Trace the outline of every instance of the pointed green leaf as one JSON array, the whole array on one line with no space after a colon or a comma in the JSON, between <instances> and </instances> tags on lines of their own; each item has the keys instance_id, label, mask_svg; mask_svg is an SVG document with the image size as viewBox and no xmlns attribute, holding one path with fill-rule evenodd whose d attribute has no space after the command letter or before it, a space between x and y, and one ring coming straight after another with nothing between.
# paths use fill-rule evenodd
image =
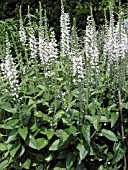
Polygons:
<instances>
[{"instance_id":1,"label":"pointed green leaf","mask_svg":"<svg viewBox=\"0 0 128 170\"><path fill-rule=\"evenodd\" d=\"M123 157L125 154L126 150L125 146L124 148L121 147L121 143L115 143L113 148L114 152L114 157L112 163L113 161L113 165L114 164L120 161Z\"/></svg>"},{"instance_id":2,"label":"pointed green leaf","mask_svg":"<svg viewBox=\"0 0 128 170\"><path fill-rule=\"evenodd\" d=\"M14 131L13 129L9 135L8 139L7 140L8 143L13 140L15 140L16 137L18 133L18 129L14 129Z\"/></svg>"},{"instance_id":3,"label":"pointed green leaf","mask_svg":"<svg viewBox=\"0 0 128 170\"><path fill-rule=\"evenodd\" d=\"M7 148L6 144L2 143L0 143L0 151L4 151L8 149Z\"/></svg>"},{"instance_id":4,"label":"pointed green leaf","mask_svg":"<svg viewBox=\"0 0 128 170\"><path fill-rule=\"evenodd\" d=\"M0 105L0 108L6 110L7 112L15 114L17 111L14 107L13 109L11 105L9 102L4 103L1 107Z\"/></svg>"},{"instance_id":5,"label":"pointed green leaf","mask_svg":"<svg viewBox=\"0 0 128 170\"><path fill-rule=\"evenodd\" d=\"M21 137L25 140L27 136L28 132L28 128L26 127L22 127L24 128L19 128L18 131Z\"/></svg>"},{"instance_id":6,"label":"pointed green leaf","mask_svg":"<svg viewBox=\"0 0 128 170\"><path fill-rule=\"evenodd\" d=\"M63 110L59 110L56 114L54 118L54 121L58 121L57 120L62 118L62 117L65 113L65 111Z\"/></svg>"},{"instance_id":7,"label":"pointed green leaf","mask_svg":"<svg viewBox=\"0 0 128 170\"><path fill-rule=\"evenodd\" d=\"M100 122L110 122L110 120L105 116L100 116Z\"/></svg>"},{"instance_id":8,"label":"pointed green leaf","mask_svg":"<svg viewBox=\"0 0 128 170\"><path fill-rule=\"evenodd\" d=\"M114 126L117 121L119 117L119 113L117 112L112 112L111 115L111 128Z\"/></svg>"},{"instance_id":9,"label":"pointed green leaf","mask_svg":"<svg viewBox=\"0 0 128 170\"><path fill-rule=\"evenodd\" d=\"M94 116L96 111L95 104L96 103L90 103L88 106L90 111L93 116Z\"/></svg>"},{"instance_id":10,"label":"pointed green leaf","mask_svg":"<svg viewBox=\"0 0 128 170\"><path fill-rule=\"evenodd\" d=\"M69 170L70 170L75 160L75 155L72 155L74 154L70 152L67 156L66 163L66 169Z\"/></svg>"},{"instance_id":11,"label":"pointed green leaf","mask_svg":"<svg viewBox=\"0 0 128 170\"><path fill-rule=\"evenodd\" d=\"M94 120L93 116L87 115L85 115L85 118L90 121L91 124L93 124L93 120Z\"/></svg>"},{"instance_id":12,"label":"pointed green leaf","mask_svg":"<svg viewBox=\"0 0 128 170\"><path fill-rule=\"evenodd\" d=\"M90 146L90 125L82 125L82 133L85 139Z\"/></svg>"},{"instance_id":13,"label":"pointed green leaf","mask_svg":"<svg viewBox=\"0 0 128 170\"><path fill-rule=\"evenodd\" d=\"M58 138L57 140L53 142L49 149L50 151L54 150L52 151L57 150L58 150L58 148L60 141Z\"/></svg>"},{"instance_id":14,"label":"pointed green leaf","mask_svg":"<svg viewBox=\"0 0 128 170\"><path fill-rule=\"evenodd\" d=\"M22 166L22 168L26 169L30 169L31 162L32 161L28 158L24 163Z\"/></svg>"},{"instance_id":15,"label":"pointed green leaf","mask_svg":"<svg viewBox=\"0 0 128 170\"><path fill-rule=\"evenodd\" d=\"M82 146L81 144L80 150L79 148L80 154L80 162L85 158L88 153L88 151L83 144Z\"/></svg>"},{"instance_id":16,"label":"pointed green leaf","mask_svg":"<svg viewBox=\"0 0 128 170\"><path fill-rule=\"evenodd\" d=\"M93 124L94 127L98 132L99 128L100 116L99 115L96 115L95 117L94 115Z\"/></svg>"},{"instance_id":17,"label":"pointed green leaf","mask_svg":"<svg viewBox=\"0 0 128 170\"><path fill-rule=\"evenodd\" d=\"M20 157L24 154L25 150L25 148L22 144L21 150L19 156Z\"/></svg>"},{"instance_id":18,"label":"pointed green leaf","mask_svg":"<svg viewBox=\"0 0 128 170\"><path fill-rule=\"evenodd\" d=\"M37 146L37 144L35 138L31 135L30 135L28 140L28 144L30 147L34 149L38 149Z\"/></svg>"},{"instance_id":19,"label":"pointed green leaf","mask_svg":"<svg viewBox=\"0 0 128 170\"><path fill-rule=\"evenodd\" d=\"M112 141L118 141L118 140L115 134L111 131L106 129L102 129L101 134L102 132L102 135L106 137L108 139Z\"/></svg>"},{"instance_id":20,"label":"pointed green leaf","mask_svg":"<svg viewBox=\"0 0 128 170\"><path fill-rule=\"evenodd\" d=\"M44 161L49 162L54 158L54 154L50 154L49 156L44 159L46 160Z\"/></svg>"},{"instance_id":21,"label":"pointed green leaf","mask_svg":"<svg viewBox=\"0 0 128 170\"><path fill-rule=\"evenodd\" d=\"M71 134L69 134L65 131L64 130L61 137L63 141L63 142L67 140L70 135Z\"/></svg>"},{"instance_id":22,"label":"pointed green leaf","mask_svg":"<svg viewBox=\"0 0 128 170\"><path fill-rule=\"evenodd\" d=\"M32 105L36 102L31 99L29 99L28 105Z\"/></svg>"},{"instance_id":23,"label":"pointed green leaf","mask_svg":"<svg viewBox=\"0 0 128 170\"><path fill-rule=\"evenodd\" d=\"M68 129L70 133L74 135L75 137L77 134L77 130L75 126L70 126L70 128Z\"/></svg>"},{"instance_id":24,"label":"pointed green leaf","mask_svg":"<svg viewBox=\"0 0 128 170\"><path fill-rule=\"evenodd\" d=\"M16 125L19 121L19 119L11 119L4 125L7 126L15 127Z\"/></svg>"},{"instance_id":25,"label":"pointed green leaf","mask_svg":"<svg viewBox=\"0 0 128 170\"><path fill-rule=\"evenodd\" d=\"M35 117L43 117L43 113L40 111L37 112L37 110L34 114Z\"/></svg>"},{"instance_id":26,"label":"pointed green leaf","mask_svg":"<svg viewBox=\"0 0 128 170\"><path fill-rule=\"evenodd\" d=\"M121 103L122 107L126 109L128 109L128 102L126 103Z\"/></svg>"},{"instance_id":27,"label":"pointed green leaf","mask_svg":"<svg viewBox=\"0 0 128 170\"><path fill-rule=\"evenodd\" d=\"M17 143L18 144L13 144L11 148L10 149L10 153L11 157L14 157L16 153L20 147L21 144Z\"/></svg>"},{"instance_id":28,"label":"pointed green leaf","mask_svg":"<svg viewBox=\"0 0 128 170\"><path fill-rule=\"evenodd\" d=\"M18 124L19 120L20 119L10 119L7 123L3 124L0 124L0 128L3 129L7 129L11 130L15 128L14 127Z\"/></svg>"},{"instance_id":29,"label":"pointed green leaf","mask_svg":"<svg viewBox=\"0 0 128 170\"><path fill-rule=\"evenodd\" d=\"M43 148L48 144L48 140L47 140L44 138L40 138L36 139L36 142L38 150L42 149Z\"/></svg>"},{"instance_id":30,"label":"pointed green leaf","mask_svg":"<svg viewBox=\"0 0 128 170\"><path fill-rule=\"evenodd\" d=\"M47 130L47 134L46 134L48 139L50 140L53 136L55 132L53 129L49 129Z\"/></svg>"},{"instance_id":31,"label":"pointed green leaf","mask_svg":"<svg viewBox=\"0 0 128 170\"><path fill-rule=\"evenodd\" d=\"M7 160L5 160L1 162L0 165L0 170L4 170L8 167L9 163L9 161Z\"/></svg>"}]
</instances>

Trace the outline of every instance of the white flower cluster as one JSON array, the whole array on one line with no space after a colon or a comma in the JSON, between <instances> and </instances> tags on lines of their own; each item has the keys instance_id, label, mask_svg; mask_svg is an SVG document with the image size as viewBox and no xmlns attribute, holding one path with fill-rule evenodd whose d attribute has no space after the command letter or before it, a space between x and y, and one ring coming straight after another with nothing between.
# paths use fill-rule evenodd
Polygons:
<instances>
[{"instance_id":1,"label":"white flower cluster","mask_svg":"<svg viewBox=\"0 0 128 170\"><path fill-rule=\"evenodd\" d=\"M10 43L7 35L6 38L6 55L4 59L4 61L1 65L1 69L5 80L9 83L10 87L11 94L14 98L15 100L19 98L18 92L20 89L18 83L18 75L17 71L15 67L15 63L14 63L10 48Z\"/></svg>"},{"instance_id":2,"label":"white flower cluster","mask_svg":"<svg viewBox=\"0 0 128 170\"><path fill-rule=\"evenodd\" d=\"M19 30L20 40L24 47L26 44L26 34L23 24L22 16L21 11L21 5L20 7L19 13L20 15L20 19L19 20L20 26Z\"/></svg>"},{"instance_id":3,"label":"white flower cluster","mask_svg":"<svg viewBox=\"0 0 128 170\"><path fill-rule=\"evenodd\" d=\"M97 36L96 31L95 24L92 16L89 16L87 19L86 33L84 42L85 44L85 50L86 58L87 62L89 62L91 67L94 68L95 68L96 65L97 67L99 60L99 53L97 41L97 37L95 36Z\"/></svg>"},{"instance_id":4,"label":"white flower cluster","mask_svg":"<svg viewBox=\"0 0 128 170\"><path fill-rule=\"evenodd\" d=\"M62 2L61 7L61 16L60 20L61 34L61 41L60 39L61 43L60 41L61 48L61 52L63 56L68 56L70 52L70 23L69 14L64 12L63 3L62 1L61 4Z\"/></svg>"},{"instance_id":5,"label":"white flower cluster","mask_svg":"<svg viewBox=\"0 0 128 170\"><path fill-rule=\"evenodd\" d=\"M128 39L126 30L124 26L125 25L125 21L121 21L123 22L118 22L115 26L111 27L111 24L109 27L107 31L106 32L105 38L104 41L104 47L103 52L105 60L107 57L108 63L108 71L110 71L110 65L113 64L113 61L117 63L121 61L122 58L123 60L128 52Z\"/></svg>"},{"instance_id":6,"label":"white flower cluster","mask_svg":"<svg viewBox=\"0 0 128 170\"><path fill-rule=\"evenodd\" d=\"M49 64L47 65L52 65L57 58L58 56L57 42L55 38L55 34L54 31L52 31L50 37L50 41L48 45L49 49L49 58L47 63Z\"/></svg>"},{"instance_id":7,"label":"white flower cluster","mask_svg":"<svg viewBox=\"0 0 128 170\"><path fill-rule=\"evenodd\" d=\"M71 37L71 50L69 58L70 58L72 65L73 75L76 79L73 80L75 81L77 80L78 82L82 82L81 81L84 77L84 69L83 54L80 52L79 41L76 30L76 24L74 20L74 24L72 28Z\"/></svg>"},{"instance_id":8,"label":"white flower cluster","mask_svg":"<svg viewBox=\"0 0 128 170\"><path fill-rule=\"evenodd\" d=\"M51 76L53 76L54 73L51 71L53 70L51 70L54 65L54 63L58 57L58 50L57 45L58 47L57 42L57 40L56 40L54 31L52 31L50 35L50 39L47 38L46 40L43 35L42 37L40 33L39 34L39 56L42 64L44 65L46 73L45 74L46 77Z\"/></svg>"},{"instance_id":9,"label":"white flower cluster","mask_svg":"<svg viewBox=\"0 0 128 170\"><path fill-rule=\"evenodd\" d=\"M73 66L73 76L76 76L77 77L77 81L80 82L81 82L81 81L84 77L84 70L83 55L79 52L78 51L77 56L75 52L72 52L72 56Z\"/></svg>"},{"instance_id":10,"label":"white flower cluster","mask_svg":"<svg viewBox=\"0 0 128 170\"><path fill-rule=\"evenodd\" d=\"M31 62L34 66L35 62L36 60L37 62L37 43L36 38L34 34L34 30L30 25L29 30L29 40L30 54Z\"/></svg>"},{"instance_id":11,"label":"white flower cluster","mask_svg":"<svg viewBox=\"0 0 128 170\"><path fill-rule=\"evenodd\" d=\"M38 45L39 49L39 57L41 61L42 64L44 64L44 56L45 50L44 52L45 48L46 46L47 48L47 46L45 42L44 35L43 37L44 32L41 30L39 30L39 43L38 41L39 47Z\"/></svg>"}]
</instances>

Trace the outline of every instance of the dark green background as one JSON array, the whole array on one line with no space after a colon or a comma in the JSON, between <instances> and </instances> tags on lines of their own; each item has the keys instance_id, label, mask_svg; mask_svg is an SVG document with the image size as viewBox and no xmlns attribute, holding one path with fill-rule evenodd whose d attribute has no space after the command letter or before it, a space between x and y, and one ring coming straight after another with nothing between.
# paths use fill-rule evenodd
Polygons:
<instances>
[{"instance_id":1,"label":"dark green background","mask_svg":"<svg viewBox=\"0 0 128 170\"><path fill-rule=\"evenodd\" d=\"M75 16L77 24L78 32L80 35L82 32L82 30L85 30L86 23L86 19L87 17L90 13L90 5L92 5L94 17L95 19L97 28L99 28L104 22L104 9L106 9L108 18L109 18L109 1L111 0L64 0L64 3L65 11L69 13L70 14L71 22L71 24L73 19ZM9 18L13 18L18 19L18 10L20 5L22 5L22 14L25 15L27 14L27 6L30 5L30 10L31 14L35 14L36 9L38 9L39 5L39 0L0 0L0 20L4 20ZM50 27L54 27L56 33L59 34L60 16L61 11L60 6L60 0L41 0L42 6L44 8L46 8L48 21ZM125 0L120 0L122 5L122 9L126 14L128 7L128 1L127 4ZM118 0L115 0L115 11L119 12L118 7Z\"/></svg>"}]
</instances>

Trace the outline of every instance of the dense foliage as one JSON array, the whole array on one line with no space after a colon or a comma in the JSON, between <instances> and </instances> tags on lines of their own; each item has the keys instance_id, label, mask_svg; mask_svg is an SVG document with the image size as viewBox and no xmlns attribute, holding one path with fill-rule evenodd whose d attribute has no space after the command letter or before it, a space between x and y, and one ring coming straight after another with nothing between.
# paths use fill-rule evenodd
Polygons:
<instances>
[{"instance_id":1,"label":"dense foliage","mask_svg":"<svg viewBox=\"0 0 128 170\"><path fill-rule=\"evenodd\" d=\"M105 25L99 30L96 29L94 18L92 12L92 8L90 8L91 12L86 21L85 32L82 38L77 35L76 22L75 18L71 27L69 14L65 12L63 2L61 2L60 30L61 34L60 40L58 43L53 29L49 28L45 12L40 3L39 12L34 15L30 14L30 7L28 7L28 12L26 17L22 19L22 11L20 7L19 14L19 23L12 19L0 22L0 58L1 62L0 69L0 160L0 169L5 170L14 169L19 170L23 169L38 170L87 170L91 169L100 170L118 170L127 169L128 149L127 137L128 129L128 61L127 57L128 53L128 18L120 9L118 17L118 22L115 22L114 15L114 4L109 2L110 22L105 17Z\"/></svg>"}]
</instances>

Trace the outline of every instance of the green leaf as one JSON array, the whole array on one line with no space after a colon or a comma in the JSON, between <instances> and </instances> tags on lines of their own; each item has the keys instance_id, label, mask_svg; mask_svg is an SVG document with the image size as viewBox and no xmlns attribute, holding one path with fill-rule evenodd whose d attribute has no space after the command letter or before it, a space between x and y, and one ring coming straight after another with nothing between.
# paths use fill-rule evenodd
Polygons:
<instances>
[{"instance_id":1,"label":"green leaf","mask_svg":"<svg viewBox=\"0 0 128 170\"><path fill-rule=\"evenodd\" d=\"M68 147L67 149L61 150L59 153L58 157L56 158L61 159L66 159L68 154L70 151L70 149Z\"/></svg>"},{"instance_id":2,"label":"green leaf","mask_svg":"<svg viewBox=\"0 0 128 170\"><path fill-rule=\"evenodd\" d=\"M17 124L19 121L19 119L10 119L7 123L3 124L0 125L0 128L3 129L7 129L11 130L14 129L14 128Z\"/></svg>"},{"instance_id":3,"label":"green leaf","mask_svg":"<svg viewBox=\"0 0 128 170\"><path fill-rule=\"evenodd\" d=\"M121 103L122 107L126 109L128 109L128 102L126 103Z\"/></svg>"},{"instance_id":4,"label":"green leaf","mask_svg":"<svg viewBox=\"0 0 128 170\"><path fill-rule=\"evenodd\" d=\"M48 115L43 113L43 121L50 122L50 119Z\"/></svg>"},{"instance_id":5,"label":"green leaf","mask_svg":"<svg viewBox=\"0 0 128 170\"><path fill-rule=\"evenodd\" d=\"M83 143L79 143L77 146L77 148L79 151L80 158L79 163L79 165L84 158L85 158L89 151L89 146L86 142L84 145L82 140L81 142Z\"/></svg>"},{"instance_id":6,"label":"green leaf","mask_svg":"<svg viewBox=\"0 0 128 170\"><path fill-rule=\"evenodd\" d=\"M91 124L93 124L93 120L94 120L93 116L87 115L85 115L85 118L90 121Z\"/></svg>"},{"instance_id":7,"label":"green leaf","mask_svg":"<svg viewBox=\"0 0 128 170\"><path fill-rule=\"evenodd\" d=\"M58 138L57 140L53 142L49 149L51 151L59 150L58 149L60 141Z\"/></svg>"},{"instance_id":8,"label":"green leaf","mask_svg":"<svg viewBox=\"0 0 128 170\"><path fill-rule=\"evenodd\" d=\"M7 160L5 160L1 162L0 165L0 170L4 170L8 167L9 163L9 161Z\"/></svg>"},{"instance_id":9,"label":"green leaf","mask_svg":"<svg viewBox=\"0 0 128 170\"><path fill-rule=\"evenodd\" d=\"M24 128L19 128L18 131L21 137L25 140L27 136L28 132L28 127L22 127Z\"/></svg>"},{"instance_id":10,"label":"green leaf","mask_svg":"<svg viewBox=\"0 0 128 170\"><path fill-rule=\"evenodd\" d=\"M77 130L75 126L70 126L68 129L70 134L73 134L75 137L77 134Z\"/></svg>"},{"instance_id":11,"label":"green leaf","mask_svg":"<svg viewBox=\"0 0 128 170\"><path fill-rule=\"evenodd\" d=\"M8 137L7 141L9 144L10 141L15 140L18 133L18 129L13 129L15 130L12 130Z\"/></svg>"},{"instance_id":12,"label":"green leaf","mask_svg":"<svg viewBox=\"0 0 128 170\"><path fill-rule=\"evenodd\" d=\"M90 125L82 125L82 133L85 139L90 146Z\"/></svg>"},{"instance_id":13,"label":"green leaf","mask_svg":"<svg viewBox=\"0 0 128 170\"><path fill-rule=\"evenodd\" d=\"M63 142L67 140L70 135L65 131L63 131L61 138L63 141Z\"/></svg>"},{"instance_id":14,"label":"green leaf","mask_svg":"<svg viewBox=\"0 0 128 170\"><path fill-rule=\"evenodd\" d=\"M65 113L65 111L63 110L59 110L56 114L54 118L54 121L56 121L62 118L62 117Z\"/></svg>"},{"instance_id":15,"label":"green leaf","mask_svg":"<svg viewBox=\"0 0 128 170\"><path fill-rule=\"evenodd\" d=\"M34 103L36 102L31 99L29 99L28 105L31 105L36 104Z\"/></svg>"},{"instance_id":16,"label":"green leaf","mask_svg":"<svg viewBox=\"0 0 128 170\"><path fill-rule=\"evenodd\" d=\"M15 114L17 111L15 108L12 108L11 104L8 102L4 103L0 106L0 108L6 110L7 112Z\"/></svg>"},{"instance_id":17,"label":"green leaf","mask_svg":"<svg viewBox=\"0 0 128 170\"><path fill-rule=\"evenodd\" d=\"M19 156L20 157L24 154L25 150L25 148L22 144L21 150Z\"/></svg>"},{"instance_id":18,"label":"green leaf","mask_svg":"<svg viewBox=\"0 0 128 170\"><path fill-rule=\"evenodd\" d=\"M102 129L101 134L102 132L102 135L106 137L108 139L112 141L118 141L118 140L115 134L111 131L106 129Z\"/></svg>"},{"instance_id":19,"label":"green leaf","mask_svg":"<svg viewBox=\"0 0 128 170\"><path fill-rule=\"evenodd\" d=\"M44 161L49 162L54 158L54 154L50 154L49 156L44 159L46 160Z\"/></svg>"},{"instance_id":20,"label":"green leaf","mask_svg":"<svg viewBox=\"0 0 128 170\"><path fill-rule=\"evenodd\" d=\"M111 113L111 110L115 110L117 105L118 104L113 104L109 107L108 112Z\"/></svg>"},{"instance_id":21,"label":"green leaf","mask_svg":"<svg viewBox=\"0 0 128 170\"><path fill-rule=\"evenodd\" d=\"M90 103L88 106L90 110L92 115L95 115L96 110L95 105L94 103Z\"/></svg>"},{"instance_id":22,"label":"green leaf","mask_svg":"<svg viewBox=\"0 0 128 170\"><path fill-rule=\"evenodd\" d=\"M47 140L44 138L40 138L36 139L36 142L38 150L42 149L43 148L48 144L48 140Z\"/></svg>"},{"instance_id":23,"label":"green leaf","mask_svg":"<svg viewBox=\"0 0 128 170\"><path fill-rule=\"evenodd\" d=\"M120 161L123 157L126 151L126 150L125 146L124 148L121 147L121 143L115 143L113 148L114 152L114 157L112 163L114 164Z\"/></svg>"},{"instance_id":24,"label":"green leaf","mask_svg":"<svg viewBox=\"0 0 128 170\"><path fill-rule=\"evenodd\" d=\"M31 161L32 160L28 158L24 163L22 166L22 168L26 169L30 169Z\"/></svg>"},{"instance_id":25,"label":"green leaf","mask_svg":"<svg viewBox=\"0 0 128 170\"><path fill-rule=\"evenodd\" d=\"M15 127L16 125L19 121L19 119L11 119L4 125L7 126Z\"/></svg>"},{"instance_id":26,"label":"green leaf","mask_svg":"<svg viewBox=\"0 0 128 170\"><path fill-rule=\"evenodd\" d=\"M50 140L53 136L55 132L54 129L48 129L46 134L48 139Z\"/></svg>"},{"instance_id":27,"label":"green leaf","mask_svg":"<svg viewBox=\"0 0 128 170\"><path fill-rule=\"evenodd\" d=\"M117 121L119 117L119 113L117 112L112 112L111 115L111 128L114 126Z\"/></svg>"},{"instance_id":28,"label":"green leaf","mask_svg":"<svg viewBox=\"0 0 128 170\"><path fill-rule=\"evenodd\" d=\"M11 148L10 149L10 154L12 158L13 158L20 147L21 144L17 143L18 144L13 144Z\"/></svg>"},{"instance_id":29,"label":"green leaf","mask_svg":"<svg viewBox=\"0 0 128 170\"><path fill-rule=\"evenodd\" d=\"M42 134L47 135L47 128L46 128L42 126L40 132Z\"/></svg>"},{"instance_id":30,"label":"green leaf","mask_svg":"<svg viewBox=\"0 0 128 170\"><path fill-rule=\"evenodd\" d=\"M38 149L37 146L37 144L35 138L31 135L29 135L29 137L28 141L26 141L29 146L34 149Z\"/></svg>"},{"instance_id":31,"label":"green leaf","mask_svg":"<svg viewBox=\"0 0 128 170\"><path fill-rule=\"evenodd\" d=\"M110 122L110 120L105 116L100 116L100 122Z\"/></svg>"},{"instance_id":32,"label":"green leaf","mask_svg":"<svg viewBox=\"0 0 128 170\"><path fill-rule=\"evenodd\" d=\"M0 143L0 151L4 151L8 149L7 148L6 144L2 143Z\"/></svg>"},{"instance_id":33,"label":"green leaf","mask_svg":"<svg viewBox=\"0 0 128 170\"><path fill-rule=\"evenodd\" d=\"M43 113L40 111L37 112L37 110L34 114L35 117L43 117Z\"/></svg>"},{"instance_id":34,"label":"green leaf","mask_svg":"<svg viewBox=\"0 0 128 170\"><path fill-rule=\"evenodd\" d=\"M66 162L66 166L67 170L70 170L75 160L75 155L72 155L74 154L70 152L67 156Z\"/></svg>"},{"instance_id":35,"label":"green leaf","mask_svg":"<svg viewBox=\"0 0 128 170\"><path fill-rule=\"evenodd\" d=\"M20 114L22 115L22 122L24 126L25 124L25 127L28 123L31 117L31 112L28 107L29 106L25 106L27 107L22 109Z\"/></svg>"},{"instance_id":36,"label":"green leaf","mask_svg":"<svg viewBox=\"0 0 128 170\"><path fill-rule=\"evenodd\" d=\"M100 116L99 115L96 115L95 117L94 115L93 124L94 127L98 132L99 128Z\"/></svg>"}]
</instances>

